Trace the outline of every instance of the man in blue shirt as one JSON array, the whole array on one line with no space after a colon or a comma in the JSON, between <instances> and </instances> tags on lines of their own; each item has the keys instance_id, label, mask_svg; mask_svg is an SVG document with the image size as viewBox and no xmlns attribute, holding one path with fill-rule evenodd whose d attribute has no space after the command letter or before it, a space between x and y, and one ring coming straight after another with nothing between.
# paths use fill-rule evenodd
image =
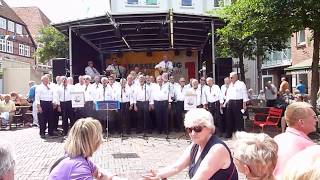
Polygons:
<instances>
[{"instance_id":1,"label":"man in blue shirt","mask_svg":"<svg viewBox=\"0 0 320 180\"><path fill-rule=\"evenodd\" d=\"M35 94L36 86L37 86L34 81L29 81L29 86L30 88L28 94L28 101L33 104L32 107L33 124L33 126L38 126L38 120L37 111L37 107L35 101Z\"/></svg>"},{"instance_id":2,"label":"man in blue shirt","mask_svg":"<svg viewBox=\"0 0 320 180\"><path fill-rule=\"evenodd\" d=\"M300 93L300 94L304 95L306 92L306 88L304 84L302 84L302 80L299 80L299 82L296 87L296 89L298 89Z\"/></svg>"}]
</instances>

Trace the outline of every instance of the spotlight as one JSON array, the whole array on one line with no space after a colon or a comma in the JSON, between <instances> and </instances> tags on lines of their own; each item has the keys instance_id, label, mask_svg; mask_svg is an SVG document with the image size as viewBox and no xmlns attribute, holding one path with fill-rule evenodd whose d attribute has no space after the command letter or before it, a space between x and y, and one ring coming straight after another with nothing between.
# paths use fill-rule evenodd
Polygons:
<instances>
[{"instance_id":1,"label":"spotlight","mask_svg":"<svg viewBox=\"0 0 320 180\"><path fill-rule=\"evenodd\" d=\"M136 28L136 32L138 32L138 34L141 30L141 25L139 24L137 24Z\"/></svg>"}]
</instances>

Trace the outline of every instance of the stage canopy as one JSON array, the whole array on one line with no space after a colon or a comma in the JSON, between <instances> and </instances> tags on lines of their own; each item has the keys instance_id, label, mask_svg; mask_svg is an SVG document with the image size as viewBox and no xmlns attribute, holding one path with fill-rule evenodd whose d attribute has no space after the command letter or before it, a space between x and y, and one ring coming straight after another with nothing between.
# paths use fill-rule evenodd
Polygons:
<instances>
[{"instance_id":1,"label":"stage canopy","mask_svg":"<svg viewBox=\"0 0 320 180\"><path fill-rule=\"evenodd\" d=\"M112 14L107 13L107 15L56 24L52 25L64 34L69 37L69 33L74 34L78 36L89 45L101 54L125 51L159 51L177 49L194 49L201 50L211 39L210 35L213 29L217 29L223 25L222 21L217 18L219 17L199 15L190 14L176 13L171 11L167 12L159 13L123 14Z\"/></svg>"}]
</instances>

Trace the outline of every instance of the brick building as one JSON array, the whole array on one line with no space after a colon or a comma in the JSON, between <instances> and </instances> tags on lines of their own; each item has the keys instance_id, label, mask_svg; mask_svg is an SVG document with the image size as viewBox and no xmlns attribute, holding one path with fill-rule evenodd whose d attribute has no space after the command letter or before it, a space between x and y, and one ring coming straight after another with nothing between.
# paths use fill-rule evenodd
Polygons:
<instances>
[{"instance_id":1,"label":"brick building","mask_svg":"<svg viewBox=\"0 0 320 180\"><path fill-rule=\"evenodd\" d=\"M312 32L308 29L305 29L293 34L291 40L291 46L292 62L292 66L289 67L285 69L287 75L289 75L292 77L291 82L290 82L293 88L295 88L300 79L301 81L302 79L303 84L305 84L307 88L307 92L310 93L311 87L311 69L313 50Z\"/></svg>"},{"instance_id":2,"label":"brick building","mask_svg":"<svg viewBox=\"0 0 320 180\"><path fill-rule=\"evenodd\" d=\"M32 66L35 62L33 55L36 49L36 45L26 25L20 17L2 0L0 0L0 54L1 70L0 93L8 93L12 91L16 91L25 94L28 89L28 81L33 78L32 70Z\"/></svg>"}]
</instances>

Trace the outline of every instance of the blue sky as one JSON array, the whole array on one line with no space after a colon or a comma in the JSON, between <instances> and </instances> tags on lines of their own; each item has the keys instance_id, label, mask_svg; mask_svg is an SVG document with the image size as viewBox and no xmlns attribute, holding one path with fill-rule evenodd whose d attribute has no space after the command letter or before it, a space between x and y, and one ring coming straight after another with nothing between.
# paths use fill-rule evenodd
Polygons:
<instances>
[{"instance_id":1,"label":"blue sky","mask_svg":"<svg viewBox=\"0 0 320 180\"><path fill-rule=\"evenodd\" d=\"M57 23L62 22L73 20L80 19L87 17L91 17L105 14L105 12L109 9L108 4L108 0L4 0L8 5L12 7L17 7L36 6L40 8L47 16L53 23Z\"/></svg>"}]
</instances>

